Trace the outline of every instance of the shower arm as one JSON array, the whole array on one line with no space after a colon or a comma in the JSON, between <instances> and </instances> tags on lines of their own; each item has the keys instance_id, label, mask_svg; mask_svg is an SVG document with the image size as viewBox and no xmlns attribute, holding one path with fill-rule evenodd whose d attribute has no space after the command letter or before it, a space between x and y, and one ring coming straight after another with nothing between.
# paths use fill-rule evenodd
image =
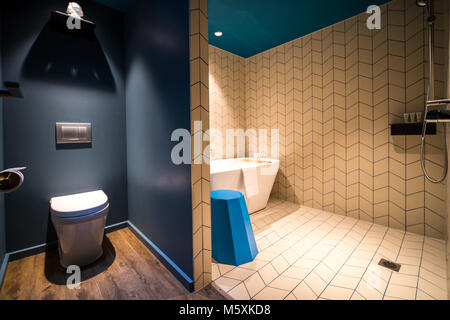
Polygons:
<instances>
[{"instance_id":1,"label":"shower arm","mask_svg":"<svg viewBox=\"0 0 450 320\"><path fill-rule=\"evenodd\" d=\"M448 156L446 136L446 124L443 122L444 160L445 159L443 175L437 179L432 178L427 171L425 163L426 161L425 155L426 143L425 139L426 135L427 121L428 107L437 107L446 105L450 103L450 99L435 100L434 81L434 25L435 19L434 12L433 1L429 0L428 5L428 19L429 51L429 84L427 96L427 100L425 104L425 110L423 120L423 124L421 142L421 150L420 157L422 170L427 180L435 184L443 182L446 178L448 173Z\"/></svg>"}]
</instances>

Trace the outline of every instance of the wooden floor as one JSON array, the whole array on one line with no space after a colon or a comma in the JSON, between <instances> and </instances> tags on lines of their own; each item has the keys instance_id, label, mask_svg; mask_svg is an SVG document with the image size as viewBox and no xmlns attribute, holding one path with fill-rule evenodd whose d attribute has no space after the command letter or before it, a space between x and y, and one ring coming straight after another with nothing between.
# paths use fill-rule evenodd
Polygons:
<instances>
[{"instance_id":1,"label":"wooden floor","mask_svg":"<svg viewBox=\"0 0 450 320\"><path fill-rule=\"evenodd\" d=\"M128 228L107 234L103 245L104 253L100 260L82 270L82 277L81 290L69 290L66 285L67 275L65 271L59 264L59 259L57 250L29 257L9 263L0 293L0 300L165 300L169 299L196 300L222 300L226 297L210 286L196 293L189 293L167 269L163 266L147 248Z\"/></svg>"}]
</instances>

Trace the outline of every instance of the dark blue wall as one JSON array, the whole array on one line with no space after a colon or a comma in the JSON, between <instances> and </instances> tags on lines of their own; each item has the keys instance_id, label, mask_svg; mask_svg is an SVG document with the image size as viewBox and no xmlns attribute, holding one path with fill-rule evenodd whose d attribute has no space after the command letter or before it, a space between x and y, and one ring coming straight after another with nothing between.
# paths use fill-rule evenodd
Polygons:
<instances>
[{"instance_id":1,"label":"dark blue wall","mask_svg":"<svg viewBox=\"0 0 450 320\"><path fill-rule=\"evenodd\" d=\"M47 24L52 10L64 11L68 1L53 0L33 1L16 0L7 2L3 25L3 75L5 80L20 82L26 99L9 99L4 101L4 146L6 167L26 166L25 181L21 189L5 196L6 210L7 250L12 251L56 240L49 218L49 199L54 196L103 189L110 198L110 211L107 224L113 224L127 220L126 136L124 66L124 16L119 12L89 1L78 1L83 7L86 18L97 23L95 37L88 39L65 34L54 30ZM55 141L55 122L91 122L93 126L93 145L75 148L57 148Z\"/></svg>"},{"instance_id":2,"label":"dark blue wall","mask_svg":"<svg viewBox=\"0 0 450 320\"><path fill-rule=\"evenodd\" d=\"M104 5L115 9L125 13L128 11L131 5L134 0L94 0L97 2Z\"/></svg>"},{"instance_id":3,"label":"dark blue wall","mask_svg":"<svg viewBox=\"0 0 450 320\"><path fill-rule=\"evenodd\" d=\"M5 241L6 241L5 228L5 212L4 195L0 193L0 265L3 261L6 250ZM3 146L3 100L4 99L0 98L0 171L3 170L4 160L3 162L4 157ZM2 33L1 31L3 18L2 17L3 10L2 9L2 5L0 2L0 88L3 84L2 77Z\"/></svg>"},{"instance_id":4,"label":"dark blue wall","mask_svg":"<svg viewBox=\"0 0 450 320\"><path fill-rule=\"evenodd\" d=\"M190 165L176 166L171 162L171 151L174 144L170 140L172 131L178 128L190 129L189 27L189 1L153 1L139 0L134 3L126 17L126 46L127 50L126 61L127 133L129 220L135 225L191 278L193 274L192 237L191 170Z\"/></svg>"}]
</instances>

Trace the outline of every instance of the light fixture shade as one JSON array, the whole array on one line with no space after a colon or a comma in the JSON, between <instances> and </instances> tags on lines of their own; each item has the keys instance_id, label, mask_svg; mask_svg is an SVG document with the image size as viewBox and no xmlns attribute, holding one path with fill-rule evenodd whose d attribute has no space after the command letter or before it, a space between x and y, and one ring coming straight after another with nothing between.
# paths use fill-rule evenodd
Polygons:
<instances>
[{"instance_id":1,"label":"light fixture shade","mask_svg":"<svg viewBox=\"0 0 450 320\"><path fill-rule=\"evenodd\" d=\"M82 18L84 15L83 11L81 7L78 3L74 2L69 2L67 9L67 14L80 18Z\"/></svg>"}]
</instances>

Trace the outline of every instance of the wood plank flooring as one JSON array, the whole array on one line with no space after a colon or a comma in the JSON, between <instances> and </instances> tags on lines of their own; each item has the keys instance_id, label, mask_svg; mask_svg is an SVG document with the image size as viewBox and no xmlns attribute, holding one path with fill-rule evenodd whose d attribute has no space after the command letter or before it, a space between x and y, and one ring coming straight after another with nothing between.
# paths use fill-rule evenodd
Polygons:
<instances>
[{"instance_id":1,"label":"wood plank flooring","mask_svg":"<svg viewBox=\"0 0 450 320\"><path fill-rule=\"evenodd\" d=\"M15 261L9 263L0 293L0 300L170 300L223 300L227 297L211 286L195 293L189 293L149 250L129 229L125 228L106 235L103 246L104 254L100 260L82 270L82 276L81 290L69 290L66 285L67 275L65 271L59 264L58 251L54 250Z\"/></svg>"}]
</instances>

